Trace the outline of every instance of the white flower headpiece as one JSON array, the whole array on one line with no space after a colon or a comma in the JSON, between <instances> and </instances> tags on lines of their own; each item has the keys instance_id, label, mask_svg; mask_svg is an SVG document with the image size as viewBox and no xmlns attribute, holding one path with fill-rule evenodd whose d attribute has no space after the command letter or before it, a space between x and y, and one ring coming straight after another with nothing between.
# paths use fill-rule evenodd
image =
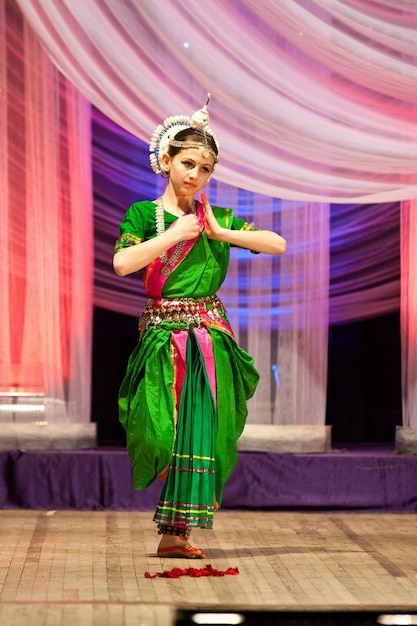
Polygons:
<instances>
[{"instance_id":1,"label":"white flower headpiece","mask_svg":"<svg viewBox=\"0 0 417 626\"><path fill-rule=\"evenodd\" d=\"M165 119L163 123L157 126L152 135L149 147L150 157L150 161L153 171L158 174L163 172L162 155L168 153L169 146L172 146L184 149L189 148L199 148L203 149L203 154L206 158L211 154L217 163L218 158L218 154L213 150L207 140L207 135L211 136L215 144L218 152L219 148L219 143L213 131L208 125L209 118L207 108L211 96L209 92L207 101L203 108L195 112L191 117L183 116L172 116ZM197 134L201 134L204 139L204 143L193 141L181 141L175 140L175 136L182 130L188 128L195 130Z\"/></svg>"}]
</instances>

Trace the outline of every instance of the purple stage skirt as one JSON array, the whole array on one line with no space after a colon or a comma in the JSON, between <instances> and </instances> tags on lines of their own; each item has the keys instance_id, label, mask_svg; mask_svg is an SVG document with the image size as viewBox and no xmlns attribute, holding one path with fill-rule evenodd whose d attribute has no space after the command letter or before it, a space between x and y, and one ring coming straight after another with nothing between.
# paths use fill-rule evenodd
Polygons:
<instances>
[{"instance_id":1,"label":"purple stage skirt","mask_svg":"<svg viewBox=\"0 0 417 626\"><path fill-rule=\"evenodd\" d=\"M417 512L417 456L399 456L389 447L360 448L336 450L328 454L283 454L264 452L240 452L238 464L224 490L223 510L241 509L266 510L369 512ZM121 448L99 448L88 450L48 451L0 451L0 506L4 509L70 510L120 510L153 511L163 488L158 480L142 492L133 490L130 461L125 450Z\"/></svg>"}]
</instances>

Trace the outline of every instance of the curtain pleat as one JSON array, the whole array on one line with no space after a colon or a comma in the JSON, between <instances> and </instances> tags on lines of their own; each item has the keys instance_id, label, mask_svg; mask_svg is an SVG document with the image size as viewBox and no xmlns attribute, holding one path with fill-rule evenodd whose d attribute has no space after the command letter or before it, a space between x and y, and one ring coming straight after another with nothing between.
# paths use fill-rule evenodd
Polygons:
<instances>
[{"instance_id":1,"label":"curtain pleat","mask_svg":"<svg viewBox=\"0 0 417 626\"><path fill-rule=\"evenodd\" d=\"M417 196L416 152L417 48L417 8L415 2L398 1L384 11L380 3L358 0L353 3L324 0L240 0L193 2L186 0L113 0L66 2L51 0L17 0L56 65L99 110L146 143L157 124L171 114L190 114L204 103L207 91L213 94L210 110L212 124L221 141L221 159L215 175L222 181L238 188L285 199L325 202L390 202Z\"/></svg>"},{"instance_id":2,"label":"curtain pleat","mask_svg":"<svg viewBox=\"0 0 417 626\"><path fill-rule=\"evenodd\" d=\"M2 264L1 280L0 369L0 386L3 393L14 393L20 396L39 394L46 403L45 419L49 422L89 421L91 385L92 259L91 106L60 73L43 50L37 36L27 24L14 0L0 0L1 22L0 58L7 62L1 67L4 89L0 98L1 116L0 192L3 196L0 208Z\"/></svg>"},{"instance_id":3,"label":"curtain pleat","mask_svg":"<svg viewBox=\"0 0 417 626\"><path fill-rule=\"evenodd\" d=\"M402 365L402 392L403 426L417 428L417 244L417 200L402 202L401 209L401 343Z\"/></svg>"}]
</instances>

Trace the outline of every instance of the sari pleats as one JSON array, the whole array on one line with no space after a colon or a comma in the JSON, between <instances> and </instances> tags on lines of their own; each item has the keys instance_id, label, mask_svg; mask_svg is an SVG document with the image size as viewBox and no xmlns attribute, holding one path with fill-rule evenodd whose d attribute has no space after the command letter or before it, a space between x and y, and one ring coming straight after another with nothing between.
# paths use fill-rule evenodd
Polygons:
<instances>
[{"instance_id":1,"label":"sari pleats","mask_svg":"<svg viewBox=\"0 0 417 626\"><path fill-rule=\"evenodd\" d=\"M154 517L154 522L181 527L197 527L209 529L213 523L215 492L215 446L217 430L217 412L203 355L197 338L193 330L189 330L186 347L186 368L179 405L173 453L166 480Z\"/></svg>"}]
</instances>

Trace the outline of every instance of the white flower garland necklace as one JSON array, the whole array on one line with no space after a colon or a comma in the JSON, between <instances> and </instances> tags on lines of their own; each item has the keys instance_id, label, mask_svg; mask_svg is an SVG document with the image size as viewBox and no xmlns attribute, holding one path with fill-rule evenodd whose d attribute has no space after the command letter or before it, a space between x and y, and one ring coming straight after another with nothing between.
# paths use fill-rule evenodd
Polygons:
<instances>
[{"instance_id":1,"label":"white flower garland necklace","mask_svg":"<svg viewBox=\"0 0 417 626\"><path fill-rule=\"evenodd\" d=\"M173 268L169 266L175 265L179 259L186 243L186 241L182 241L176 244L174 251L169 258L166 250L158 256L164 266L161 269L161 274L165 276L169 275ZM165 231L165 225L164 214L165 210L162 195L157 200L155 212L156 218L156 225L157 235L163 234ZM189 212L196 214L196 203L194 198Z\"/></svg>"}]
</instances>

